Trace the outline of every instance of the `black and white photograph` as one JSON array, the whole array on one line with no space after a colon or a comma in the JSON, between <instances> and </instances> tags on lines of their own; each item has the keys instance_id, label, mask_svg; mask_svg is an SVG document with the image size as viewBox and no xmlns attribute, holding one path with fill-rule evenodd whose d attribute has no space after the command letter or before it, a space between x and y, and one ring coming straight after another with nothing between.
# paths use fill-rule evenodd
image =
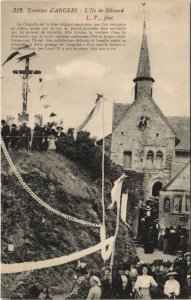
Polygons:
<instances>
[{"instance_id":1,"label":"black and white photograph","mask_svg":"<svg viewBox=\"0 0 191 300\"><path fill-rule=\"evenodd\" d=\"M191 299L190 180L190 0L58 0L22 0L1 0L1 12L1 299L50 299L55 300L90 299Z\"/></svg>"}]
</instances>

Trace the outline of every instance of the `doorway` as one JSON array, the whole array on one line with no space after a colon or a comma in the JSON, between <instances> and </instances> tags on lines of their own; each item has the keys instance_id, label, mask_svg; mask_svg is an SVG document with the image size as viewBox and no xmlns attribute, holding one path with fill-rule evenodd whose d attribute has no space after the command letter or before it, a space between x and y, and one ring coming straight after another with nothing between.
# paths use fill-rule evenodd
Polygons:
<instances>
[{"instance_id":1,"label":"doorway","mask_svg":"<svg viewBox=\"0 0 191 300\"><path fill-rule=\"evenodd\" d=\"M152 196L156 197L157 195L158 197L161 190L163 185L162 182L158 181L156 182L155 182L152 188Z\"/></svg>"}]
</instances>

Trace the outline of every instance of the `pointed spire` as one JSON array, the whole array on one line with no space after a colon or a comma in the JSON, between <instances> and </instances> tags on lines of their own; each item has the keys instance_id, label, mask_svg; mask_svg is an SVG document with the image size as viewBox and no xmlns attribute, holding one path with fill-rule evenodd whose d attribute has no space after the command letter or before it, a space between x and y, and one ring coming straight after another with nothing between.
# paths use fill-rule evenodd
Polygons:
<instances>
[{"instance_id":1,"label":"pointed spire","mask_svg":"<svg viewBox=\"0 0 191 300\"><path fill-rule=\"evenodd\" d=\"M145 3L142 3L143 7L144 20L143 25L143 31L141 47L138 66L136 77L135 80L136 81L140 78L144 78L151 79L154 81L151 76L150 62L149 57L148 45L147 41L146 28L145 11Z\"/></svg>"}]
</instances>

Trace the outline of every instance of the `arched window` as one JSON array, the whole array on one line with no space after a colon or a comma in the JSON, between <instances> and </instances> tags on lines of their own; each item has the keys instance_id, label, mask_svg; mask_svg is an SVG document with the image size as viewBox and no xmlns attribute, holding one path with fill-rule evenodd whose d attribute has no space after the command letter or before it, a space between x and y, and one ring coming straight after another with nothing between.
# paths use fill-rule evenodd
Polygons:
<instances>
[{"instance_id":1,"label":"arched window","mask_svg":"<svg viewBox=\"0 0 191 300\"><path fill-rule=\"evenodd\" d=\"M170 198L166 197L164 200L164 211L166 212L170 212Z\"/></svg>"},{"instance_id":2,"label":"arched window","mask_svg":"<svg viewBox=\"0 0 191 300\"><path fill-rule=\"evenodd\" d=\"M157 151L156 156L156 166L157 168L161 168L162 167L163 157L163 153L161 151Z\"/></svg>"},{"instance_id":3,"label":"arched window","mask_svg":"<svg viewBox=\"0 0 191 300\"><path fill-rule=\"evenodd\" d=\"M152 168L153 164L154 156L153 150L152 152L151 150L147 152L147 168Z\"/></svg>"}]
</instances>

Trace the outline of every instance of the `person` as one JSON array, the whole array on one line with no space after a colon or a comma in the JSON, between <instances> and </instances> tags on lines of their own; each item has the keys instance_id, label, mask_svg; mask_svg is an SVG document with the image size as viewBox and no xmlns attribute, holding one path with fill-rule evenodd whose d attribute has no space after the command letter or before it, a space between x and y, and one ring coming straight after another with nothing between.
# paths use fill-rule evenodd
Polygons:
<instances>
[{"instance_id":1,"label":"person","mask_svg":"<svg viewBox=\"0 0 191 300\"><path fill-rule=\"evenodd\" d=\"M190 273L191 273L191 256L190 252L188 252L184 254L183 263L182 268L183 266L183 274L186 279L186 275Z\"/></svg>"},{"instance_id":2,"label":"person","mask_svg":"<svg viewBox=\"0 0 191 300\"><path fill-rule=\"evenodd\" d=\"M162 237L164 237L163 250L164 255L165 254L169 254L169 246L170 248L169 242L169 238L170 232L169 228L165 228L165 235Z\"/></svg>"},{"instance_id":3,"label":"person","mask_svg":"<svg viewBox=\"0 0 191 300\"><path fill-rule=\"evenodd\" d=\"M26 122L22 122L22 125L20 126L19 133L19 147L21 148L25 148L23 149L29 150L29 143L31 140L31 129L28 127Z\"/></svg>"},{"instance_id":4,"label":"person","mask_svg":"<svg viewBox=\"0 0 191 300\"><path fill-rule=\"evenodd\" d=\"M154 259L153 266L154 264L154 269L152 273L152 275L154 279L158 285L158 287L151 288L150 292L152 297L152 299L161 299L163 295L163 291L164 287L163 282L163 275L161 271L162 260L157 260L159 259L155 260Z\"/></svg>"},{"instance_id":5,"label":"person","mask_svg":"<svg viewBox=\"0 0 191 300\"><path fill-rule=\"evenodd\" d=\"M34 132L33 135L31 149L33 151L42 151L42 141L43 137L42 136L43 134L42 129L38 122L35 122Z\"/></svg>"},{"instance_id":6,"label":"person","mask_svg":"<svg viewBox=\"0 0 191 300\"><path fill-rule=\"evenodd\" d=\"M180 238L180 242L178 244L178 249L182 251L184 255L187 251L188 249L188 246L185 238L184 235L181 235Z\"/></svg>"},{"instance_id":7,"label":"person","mask_svg":"<svg viewBox=\"0 0 191 300\"><path fill-rule=\"evenodd\" d=\"M2 126L1 131L1 135L7 149L8 150L9 143L10 139L10 127L6 122L5 120L1 120L1 124Z\"/></svg>"},{"instance_id":8,"label":"person","mask_svg":"<svg viewBox=\"0 0 191 300\"><path fill-rule=\"evenodd\" d=\"M112 283L112 287L114 298L119 299L129 299L132 292L132 282L130 276L125 274L125 270L127 270L127 266L121 265L120 265L118 269L118 274L113 279ZM130 271L130 266L128 268Z\"/></svg>"},{"instance_id":9,"label":"person","mask_svg":"<svg viewBox=\"0 0 191 300\"><path fill-rule=\"evenodd\" d=\"M169 261L165 262L163 262L162 265L163 269L161 273L161 282L164 287L164 285L165 283L168 278L167 279L167 274L169 269L172 265L173 264Z\"/></svg>"},{"instance_id":10,"label":"person","mask_svg":"<svg viewBox=\"0 0 191 300\"><path fill-rule=\"evenodd\" d=\"M190 299L191 297L191 276L189 273L187 276L187 281L185 285L183 287L181 295L181 299Z\"/></svg>"},{"instance_id":11,"label":"person","mask_svg":"<svg viewBox=\"0 0 191 300\"><path fill-rule=\"evenodd\" d=\"M169 299L174 299L179 296L180 292L180 285L178 281L176 280L175 279L175 275L177 275L178 274L174 271L176 270L171 270L173 271L170 271L167 275L169 279L165 282L164 289L164 293L168 298Z\"/></svg>"},{"instance_id":12,"label":"person","mask_svg":"<svg viewBox=\"0 0 191 300\"><path fill-rule=\"evenodd\" d=\"M77 267L76 271L78 275L77 278L74 283L73 286L71 293L68 295L67 299L86 299L90 286L88 278L88 272L85 265L83 268L81 265L78 267Z\"/></svg>"},{"instance_id":13,"label":"person","mask_svg":"<svg viewBox=\"0 0 191 300\"><path fill-rule=\"evenodd\" d=\"M63 131L63 127L62 126L58 126L56 127L57 133L56 134L57 138L61 137L65 135L62 131Z\"/></svg>"},{"instance_id":14,"label":"person","mask_svg":"<svg viewBox=\"0 0 191 300\"><path fill-rule=\"evenodd\" d=\"M12 124L11 126L10 139L10 146L12 150L13 151L18 150L18 133L17 126L16 124Z\"/></svg>"},{"instance_id":15,"label":"person","mask_svg":"<svg viewBox=\"0 0 191 300\"><path fill-rule=\"evenodd\" d=\"M56 141L56 137L54 133L51 133L50 137L47 139L48 143L48 151L55 151L56 149L56 143L55 143Z\"/></svg>"},{"instance_id":16,"label":"person","mask_svg":"<svg viewBox=\"0 0 191 300\"><path fill-rule=\"evenodd\" d=\"M174 255L176 253L178 245L178 242L175 227L174 229L172 225L169 229L170 229L169 236L169 254Z\"/></svg>"},{"instance_id":17,"label":"person","mask_svg":"<svg viewBox=\"0 0 191 300\"><path fill-rule=\"evenodd\" d=\"M90 283L91 287L89 291L88 295L86 299L88 300L95 299L93 300L97 300L101 299L101 287L100 289L101 283L98 277L94 275L90 279Z\"/></svg>"},{"instance_id":18,"label":"person","mask_svg":"<svg viewBox=\"0 0 191 300\"><path fill-rule=\"evenodd\" d=\"M143 299L151 299L150 291L150 287L152 286L156 287L158 286L156 282L152 276L148 275L148 273L149 269L147 264L142 264L141 269L141 271L140 269L142 275L138 276L136 281L134 289L135 288L138 294L138 296L142 298Z\"/></svg>"},{"instance_id":19,"label":"person","mask_svg":"<svg viewBox=\"0 0 191 300\"><path fill-rule=\"evenodd\" d=\"M51 129L50 128L48 124L45 124L43 128L42 126L42 150L47 152L48 148L48 138L50 134Z\"/></svg>"},{"instance_id":20,"label":"person","mask_svg":"<svg viewBox=\"0 0 191 300\"><path fill-rule=\"evenodd\" d=\"M102 290L101 299L111 299L112 295L111 277L111 271L110 267L106 267L108 266L104 267L101 271L102 275L101 280L101 288Z\"/></svg>"}]
</instances>

